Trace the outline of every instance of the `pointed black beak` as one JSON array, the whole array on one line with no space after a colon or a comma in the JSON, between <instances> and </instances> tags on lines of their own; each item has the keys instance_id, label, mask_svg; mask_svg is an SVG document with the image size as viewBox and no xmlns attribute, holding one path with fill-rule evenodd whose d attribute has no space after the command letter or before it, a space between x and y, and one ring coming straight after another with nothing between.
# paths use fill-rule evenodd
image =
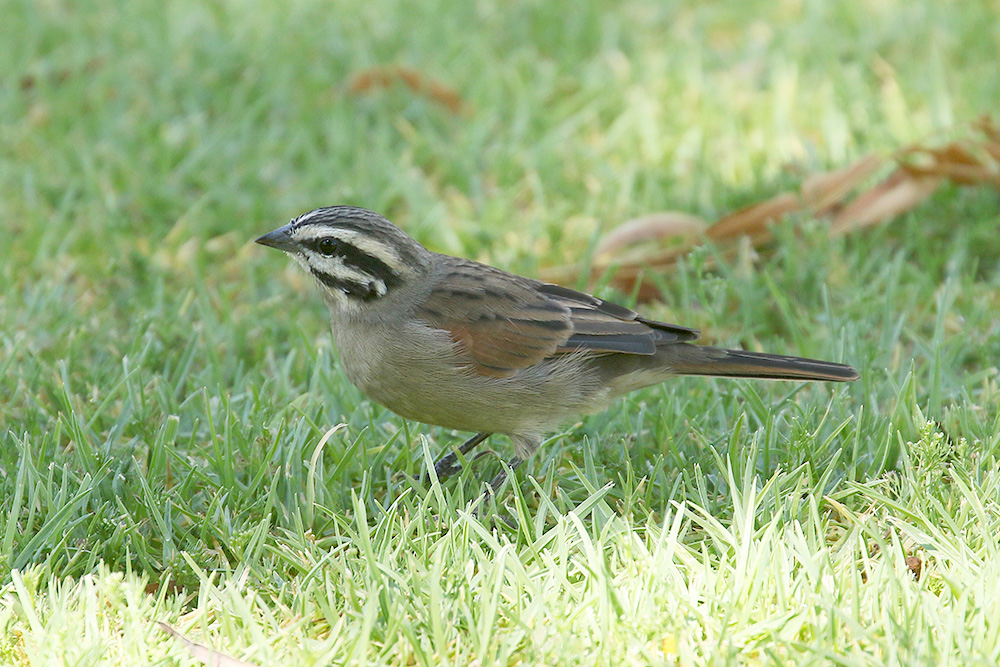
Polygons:
<instances>
[{"instance_id":1,"label":"pointed black beak","mask_svg":"<svg viewBox=\"0 0 1000 667\"><path fill-rule=\"evenodd\" d=\"M275 248L287 252L292 252L296 245L289 232L289 225L286 225L270 232L256 239L256 243Z\"/></svg>"}]
</instances>

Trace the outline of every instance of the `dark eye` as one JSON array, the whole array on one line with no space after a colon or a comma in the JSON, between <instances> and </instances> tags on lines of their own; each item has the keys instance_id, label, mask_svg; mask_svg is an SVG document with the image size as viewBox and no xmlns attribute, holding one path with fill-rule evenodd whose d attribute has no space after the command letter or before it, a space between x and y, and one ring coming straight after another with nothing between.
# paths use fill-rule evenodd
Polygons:
<instances>
[{"instance_id":1,"label":"dark eye","mask_svg":"<svg viewBox=\"0 0 1000 667\"><path fill-rule=\"evenodd\" d=\"M336 239L327 237L328 238L323 238L318 241L316 247L321 254L329 257L337 254L341 243Z\"/></svg>"}]
</instances>

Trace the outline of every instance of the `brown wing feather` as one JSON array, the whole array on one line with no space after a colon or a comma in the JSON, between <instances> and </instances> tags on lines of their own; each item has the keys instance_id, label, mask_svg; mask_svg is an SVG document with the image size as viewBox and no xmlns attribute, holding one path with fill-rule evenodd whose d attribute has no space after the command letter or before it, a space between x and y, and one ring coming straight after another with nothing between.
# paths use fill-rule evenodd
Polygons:
<instances>
[{"instance_id":1,"label":"brown wing feather","mask_svg":"<svg viewBox=\"0 0 1000 667\"><path fill-rule=\"evenodd\" d=\"M698 338L700 331L693 329L645 319L632 310L585 293L556 285L540 283L538 288L540 292L550 295L553 299L569 307L575 333L567 340L566 349L571 350L583 348L601 351L648 355L654 354L657 346L669 343L688 341Z\"/></svg>"},{"instance_id":2,"label":"brown wing feather","mask_svg":"<svg viewBox=\"0 0 1000 667\"><path fill-rule=\"evenodd\" d=\"M448 267L416 314L432 326L447 331L469 356L469 363L481 374L504 378L555 355L584 349L599 354L617 353L651 355L655 353L657 345L692 340L699 336L696 330L644 319L631 309L564 287L535 281L470 261L447 257Z\"/></svg>"},{"instance_id":3,"label":"brown wing feather","mask_svg":"<svg viewBox=\"0 0 1000 667\"><path fill-rule=\"evenodd\" d=\"M461 260L452 260L447 273L442 277L418 312L418 316L434 327L448 331L470 356L470 362L480 374L500 377L508 377L555 354L573 333L569 309L537 291L533 281L486 266Z\"/></svg>"}]
</instances>

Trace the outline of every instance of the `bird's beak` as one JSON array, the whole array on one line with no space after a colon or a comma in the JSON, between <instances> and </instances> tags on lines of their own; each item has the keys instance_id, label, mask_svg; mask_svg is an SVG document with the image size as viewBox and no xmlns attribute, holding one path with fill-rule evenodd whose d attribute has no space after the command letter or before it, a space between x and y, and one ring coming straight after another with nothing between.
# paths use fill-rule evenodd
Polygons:
<instances>
[{"instance_id":1,"label":"bird's beak","mask_svg":"<svg viewBox=\"0 0 1000 667\"><path fill-rule=\"evenodd\" d=\"M275 248L287 252L291 252L295 249L295 244L289 232L289 225L285 225L257 238L256 243Z\"/></svg>"}]
</instances>

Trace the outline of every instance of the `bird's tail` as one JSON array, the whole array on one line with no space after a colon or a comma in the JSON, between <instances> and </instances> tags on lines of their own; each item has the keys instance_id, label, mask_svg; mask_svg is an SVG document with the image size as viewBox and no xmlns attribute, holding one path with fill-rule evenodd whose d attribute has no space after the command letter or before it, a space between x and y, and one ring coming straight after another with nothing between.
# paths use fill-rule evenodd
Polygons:
<instances>
[{"instance_id":1,"label":"bird's tail","mask_svg":"<svg viewBox=\"0 0 1000 667\"><path fill-rule=\"evenodd\" d=\"M767 379L808 380L846 382L857 380L860 376L854 368L846 364L783 355L760 353L680 343L666 347L662 352L668 352L667 364L673 373L680 375L691 375L725 377L741 377Z\"/></svg>"}]
</instances>

